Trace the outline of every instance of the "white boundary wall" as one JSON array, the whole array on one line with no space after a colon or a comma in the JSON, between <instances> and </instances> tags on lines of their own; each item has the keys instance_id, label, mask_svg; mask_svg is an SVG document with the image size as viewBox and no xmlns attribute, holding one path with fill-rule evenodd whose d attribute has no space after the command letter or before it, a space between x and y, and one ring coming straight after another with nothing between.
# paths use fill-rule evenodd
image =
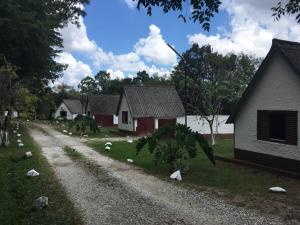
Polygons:
<instances>
[{"instance_id":1,"label":"white boundary wall","mask_svg":"<svg viewBox=\"0 0 300 225\"><path fill-rule=\"evenodd\" d=\"M210 134L210 130L209 125L205 119L200 117L201 116L194 115L190 115L188 116L187 117L187 125L194 131L196 131L202 134ZM214 124L214 133L219 134L233 134L234 132L234 128L233 124L226 124L226 122L229 116L227 115L218 115L217 118L217 120L215 119L219 124L218 129L216 126L216 122ZM177 119L177 123L181 124L185 124L185 119L184 117L180 117L178 118Z\"/></svg>"}]
</instances>

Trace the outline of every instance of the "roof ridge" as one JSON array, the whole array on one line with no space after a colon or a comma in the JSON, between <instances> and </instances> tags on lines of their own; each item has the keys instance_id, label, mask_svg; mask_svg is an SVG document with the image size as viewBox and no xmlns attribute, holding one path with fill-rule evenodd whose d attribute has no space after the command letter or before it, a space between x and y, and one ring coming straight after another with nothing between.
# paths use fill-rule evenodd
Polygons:
<instances>
[{"instance_id":1,"label":"roof ridge","mask_svg":"<svg viewBox=\"0 0 300 225\"><path fill-rule=\"evenodd\" d=\"M276 43L274 44L278 43L277 44L280 42L288 43L289 44L300 45L300 43L295 41L290 41L281 39L273 38L272 43Z\"/></svg>"},{"instance_id":2,"label":"roof ridge","mask_svg":"<svg viewBox=\"0 0 300 225\"><path fill-rule=\"evenodd\" d=\"M163 85L159 84L161 85L123 85L123 87L174 87L174 85Z\"/></svg>"}]
</instances>

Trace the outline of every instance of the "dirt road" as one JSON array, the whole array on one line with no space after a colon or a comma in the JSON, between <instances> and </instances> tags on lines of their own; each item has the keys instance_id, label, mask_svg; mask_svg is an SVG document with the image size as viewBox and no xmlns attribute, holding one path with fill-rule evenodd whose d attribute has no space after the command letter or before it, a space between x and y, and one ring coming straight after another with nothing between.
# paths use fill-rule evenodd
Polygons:
<instances>
[{"instance_id":1,"label":"dirt road","mask_svg":"<svg viewBox=\"0 0 300 225\"><path fill-rule=\"evenodd\" d=\"M214 198L203 193L184 189L150 175L144 173L136 167L119 162L98 153L87 146L77 138L68 136L60 133L45 125L38 125L47 132L43 132L39 129L32 128L30 132L35 141L40 145L43 153L52 166L58 178L64 187L67 194L81 214L85 223L94 225L103 224L131 224L197 224L201 225L234 224L286 224L278 218L272 215L262 215L257 211L237 207L217 198ZM80 163L73 161L64 154L63 146L69 146L74 148L94 164L99 166L96 173L91 171Z\"/></svg>"}]
</instances>

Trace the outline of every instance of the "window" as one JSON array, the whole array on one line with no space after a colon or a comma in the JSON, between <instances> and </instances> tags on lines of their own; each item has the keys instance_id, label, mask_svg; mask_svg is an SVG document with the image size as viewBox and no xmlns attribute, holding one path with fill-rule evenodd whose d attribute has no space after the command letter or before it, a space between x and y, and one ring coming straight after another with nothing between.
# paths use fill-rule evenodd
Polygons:
<instances>
[{"instance_id":1,"label":"window","mask_svg":"<svg viewBox=\"0 0 300 225\"><path fill-rule=\"evenodd\" d=\"M257 139L261 140L281 143L293 145L298 145L298 115L297 111L276 111L258 110L257 113Z\"/></svg>"},{"instance_id":2,"label":"window","mask_svg":"<svg viewBox=\"0 0 300 225\"><path fill-rule=\"evenodd\" d=\"M122 123L124 124L128 124L128 111L122 111Z\"/></svg>"},{"instance_id":3,"label":"window","mask_svg":"<svg viewBox=\"0 0 300 225\"><path fill-rule=\"evenodd\" d=\"M60 111L60 117L62 118L66 118L67 116L67 112L65 111Z\"/></svg>"}]
</instances>

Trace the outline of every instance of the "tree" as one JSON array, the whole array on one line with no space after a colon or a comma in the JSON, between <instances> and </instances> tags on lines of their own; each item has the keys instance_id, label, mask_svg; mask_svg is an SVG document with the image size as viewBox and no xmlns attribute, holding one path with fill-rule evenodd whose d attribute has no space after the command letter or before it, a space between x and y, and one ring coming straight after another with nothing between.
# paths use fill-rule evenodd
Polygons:
<instances>
[{"instance_id":1,"label":"tree","mask_svg":"<svg viewBox=\"0 0 300 225\"><path fill-rule=\"evenodd\" d=\"M7 61L3 56L1 59L0 57L0 113L0 146L7 146L9 143L9 138L8 134L10 127L11 115L12 107L12 103L14 99L14 86L13 88L12 82L17 78L16 71L16 67Z\"/></svg>"},{"instance_id":2,"label":"tree","mask_svg":"<svg viewBox=\"0 0 300 225\"><path fill-rule=\"evenodd\" d=\"M239 56L232 54L224 56L213 51L210 45L200 47L195 43L190 49L183 53L184 60L180 60L178 66L175 67L171 77L182 100L186 106L187 113L199 115L206 120L209 125L211 134L211 140L212 144L215 144L214 123L216 123L217 115L222 113L224 104L234 104L243 92L256 69L252 62L251 58L244 55ZM185 95L184 88L184 75L185 71L187 75L187 95Z\"/></svg>"},{"instance_id":3,"label":"tree","mask_svg":"<svg viewBox=\"0 0 300 225\"><path fill-rule=\"evenodd\" d=\"M22 85L32 91L37 92L47 85L49 81L53 81L59 77L65 66L56 62L55 58L62 47L62 40L58 29L61 28L69 22L78 23L79 16L85 15L85 10L80 6L89 3L89 0L66 0L62 1L52 0L45 0L41 1L31 0L2 0L0 4L0 35L0 53L4 55L8 61L17 67L18 78L14 82L22 81Z\"/></svg>"},{"instance_id":4,"label":"tree","mask_svg":"<svg viewBox=\"0 0 300 225\"><path fill-rule=\"evenodd\" d=\"M53 81L62 75L62 71L66 68L66 65L59 64L55 60L62 48L62 40L59 29L64 27L68 22L74 23L78 25L78 20L80 16L84 16L85 12L82 6L89 3L89 0L63 0L65 1L49 0L38 1L34 0L2 0L0 3L0 54L1 57L0 64L1 69L0 74L1 84L6 92L0 99L6 103L1 106L1 117L0 122L1 130L7 134L9 127L10 116L13 108L16 106L17 95L17 91L26 90L30 93L36 96L40 96L43 92L43 88L47 86L50 81ZM3 138L0 143L7 143ZM2 57L7 62L2 61ZM9 112L5 115L5 110ZM28 102L32 102L33 98Z\"/></svg>"},{"instance_id":5,"label":"tree","mask_svg":"<svg viewBox=\"0 0 300 225\"><path fill-rule=\"evenodd\" d=\"M85 113L86 115L87 111L89 99L91 95L99 93L100 91L96 82L94 78L88 76L84 78L83 78L78 86L82 95L82 97L84 96L86 97L85 106Z\"/></svg>"},{"instance_id":6,"label":"tree","mask_svg":"<svg viewBox=\"0 0 300 225\"><path fill-rule=\"evenodd\" d=\"M273 10L273 15L271 16L275 17L276 20L280 20L281 16L290 15L295 15L296 17L297 23L300 23L300 4L299 0L290 0L288 1L279 1L277 5L271 8L272 12Z\"/></svg>"},{"instance_id":7,"label":"tree","mask_svg":"<svg viewBox=\"0 0 300 225\"><path fill-rule=\"evenodd\" d=\"M162 8L164 13L167 13L171 11L179 11L179 15L178 18L182 18L185 23L188 19L195 22L199 22L202 26L204 30L209 31L210 27L210 19L217 13L218 13L221 2L220 0L175 0L177 1L169 0L138 0L137 8L139 9L143 7L147 10L147 14L151 16L152 14L152 8L157 7ZM132 0L135 1L137 0Z\"/></svg>"},{"instance_id":8,"label":"tree","mask_svg":"<svg viewBox=\"0 0 300 225\"><path fill-rule=\"evenodd\" d=\"M32 119L36 119L36 113L38 104L40 101L39 97L38 97L30 92L27 88L22 87L18 87L18 84L15 93L15 98L14 102L15 102L13 107L15 111L21 112L25 114L27 119L30 117Z\"/></svg>"},{"instance_id":9,"label":"tree","mask_svg":"<svg viewBox=\"0 0 300 225\"><path fill-rule=\"evenodd\" d=\"M95 81L97 85L101 92L101 93L105 94L109 92L110 76L110 74L108 72L104 71L99 71L95 76Z\"/></svg>"},{"instance_id":10,"label":"tree","mask_svg":"<svg viewBox=\"0 0 300 225\"><path fill-rule=\"evenodd\" d=\"M213 150L203 136L197 132L193 132L189 127L179 124L175 125L167 125L160 128L151 135L153 136L145 137L139 139L136 146L138 155L147 143L148 145L148 149L151 154L154 154L154 162L156 165L164 162L170 164L170 168L172 172L178 170L180 170L183 174L187 172L189 167L187 164L187 159L191 158L195 158L197 155L197 144L198 144L212 163L215 164ZM173 136L174 134L174 138L166 138L169 136Z\"/></svg>"}]
</instances>

